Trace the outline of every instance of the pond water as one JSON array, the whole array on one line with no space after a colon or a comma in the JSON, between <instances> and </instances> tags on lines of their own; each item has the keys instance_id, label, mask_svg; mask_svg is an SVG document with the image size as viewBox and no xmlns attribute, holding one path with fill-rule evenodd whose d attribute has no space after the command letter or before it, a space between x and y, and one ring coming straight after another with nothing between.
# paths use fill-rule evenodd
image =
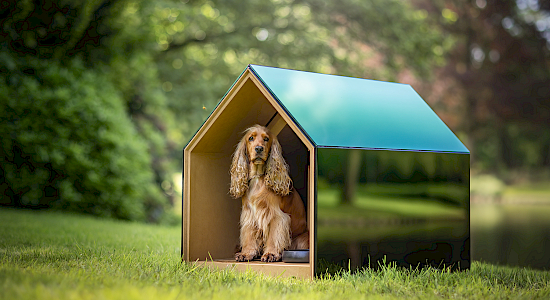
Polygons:
<instances>
[{"instance_id":1,"label":"pond water","mask_svg":"<svg viewBox=\"0 0 550 300\"><path fill-rule=\"evenodd\" d=\"M510 205L478 204L471 206L471 256L473 260L479 260L495 264L526 267L550 270L550 205Z\"/></svg>"}]
</instances>

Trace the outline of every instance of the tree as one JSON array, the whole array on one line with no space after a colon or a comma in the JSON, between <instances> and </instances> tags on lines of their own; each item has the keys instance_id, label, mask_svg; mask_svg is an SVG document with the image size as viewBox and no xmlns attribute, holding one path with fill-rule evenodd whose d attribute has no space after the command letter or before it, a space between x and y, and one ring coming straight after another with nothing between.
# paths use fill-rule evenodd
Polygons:
<instances>
[{"instance_id":1,"label":"tree","mask_svg":"<svg viewBox=\"0 0 550 300\"><path fill-rule=\"evenodd\" d=\"M450 0L432 0L430 1L417 1L419 6L425 8L432 14L440 14L439 26L455 39L456 43L449 55L448 64L438 72L440 80L437 84L447 85L447 92L428 100L442 105L444 110L454 109L454 113L460 112L462 122L455 128L459 131L465 132L467 137L466 143L471 150L474 165L481 169L499 171L522 168L535 169L550 166L550 54L550 6L549 2L533 1L491 1L479 0L466 2Z\"/></svg>"}]
</instances>

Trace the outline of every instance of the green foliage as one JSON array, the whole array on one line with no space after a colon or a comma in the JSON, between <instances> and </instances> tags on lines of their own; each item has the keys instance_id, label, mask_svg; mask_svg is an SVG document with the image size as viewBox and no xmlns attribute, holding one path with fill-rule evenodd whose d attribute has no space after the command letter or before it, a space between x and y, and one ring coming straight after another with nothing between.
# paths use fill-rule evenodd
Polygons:
<instances>
[{"instance_id":1,"label":"green foliage","mask_svg":"<svg viewBox=\"0 0 550 300\"><path fill-rule=\"evenodd\" d=\"M9 99L21 108L4 117L32 123L36 115L26 113L23 107L32 105L19 103L15 99L34 99L39 96L50 98L37 103L44 106L47 102L66 101L71 107L93 109L90 113L101 122L96 125L87 124L90 120L80 120L89 130L84 137L73 134L74 128L69 129L68 140L77 142L71 146L60 146L45 156L32 157L33 163L40 166L28 171L42 179L31 185L32 179L19 180L17 191L1 202L16 205L31 205L35 207L55 207L113 216L119 218L157 221L163 217L166 204L173 196L172 174L179 164L170 163L167 154L173 147L166 138L166 129L172 121L170 112L166 109L165 96L160 88L156 66L152 58L155 53L154 38L150 32L147 10L153 5L145 4L138 8L136 1L126 0L72 1L41 0L3 3L1 14L8 18L0 18L0 44L3 50L0 62L0 76L9 88L1 90L2 100ZM99 147L91 148L78 142L85 138L118 144L116 147ZM84 181L95 187L75 187L66 182L42 184L67 177L79 178L76 182ZM79 115L70 109L65 114L51 115L49 121L58 124ZM27 128L35 136L47 137L54 134L38 124ZM19 141L16 147L24 155L35 153L33 143ZM50 161L64 156L74 157L74 163L59 162L53 167ZM110 162L96 161L95 156L110 157ZM4 133L17 128L3 127ZM116 206L128 211L115 211ZM129 138L124 146L122 137ZM113 173L109 180L103 176ZM120 204L112 202L118 197ZM102 124L108 118L109 125ZM64 191L63 195L58 194L60 189ZM125 186L134 180L130 187Z\"/></svg>"},{"instance_id":2,"label":"green foliage","mask_svg":"<svg viewBox=\"0 0 550 300\"><path fill-rule=\"evenodd\" d=\"M110 47L114 43L109 41L119 36L125 23L115 22L121 19L125 4L129 1L121 0L116 1L102 0L92 0L88 1L76 0L43 0L35 1L26 0L22 1L4 1L1 8L0 29L0 40L4 47L17 54L28 55L46 59L62 60L69 56L80 55L87 58L89 62L101 60L106 61L116 53L127 49L118 47Z\"/></svg>"},{"instance_id":3,"label":"green foliage","mask_svg":"<svg viewBox=\"0 0 550 300\"><path fill-rule=\"evenodd\" d=\"M360 167L358 182L363 183L372 183L376 182L381 183L402 183L406 182L410 183L452 181L461 182L467 181L467 174L463 174L464 170L461 170L458 165L457 158L451 155L447 156L432 152L423 152L423 153L404 151L400 152L372 150L361 151L359 163ZM323 149L318 153L319 169L319 177L323 178L332 184L339 183L343 183L345 180L347 164L349 159L350 151L339 149Z\"/></svg>"},{"instance_id":4,"label":"green foliage","mask_svg":"<svg viewBox=\"0 0 550 300\"><path fill-rule=\"evenodd\" d=\"M335 275L326 274L312 281L292 278L269 277L251 272L241 273L231 269L211 270L197 264L180 262L180 228L134 224L53 213L20 211L0 209L0 275L0 299L185 299L193 298L240 299L348 299L379 298L392 299L415 298L427 299L456 298L491 299L512 298L548 298L550 294L550 272L519 268L500 267L478 262L473 263L471 270L458 272L428 268L422 269L401 269L389 264L383 265L380 270L366 269L356 273L343 271Z\"/></svg>"},{"instance_id":5,"label":"green foliage","mask_svg":"<svg viewBox=\"0 0 550 300\"><path fill-rule=\"evenodd\" d=\"M53 207L130 220L157 220L167 203L154 181L154 176L149 167L151 163L147 145L136 131L126 113L123 100L119 92L100 69L86 69L78 59L71 60L65 67L27 57L26 65L12 59L12 63L24 71L20 73L15 67L2 75L0 82L1 124L0 129L2 165L2 193L11 200L11 205L37 207ZM3 59L10 60L9 55L3 53Z\"/></svg>"}]
</instances>

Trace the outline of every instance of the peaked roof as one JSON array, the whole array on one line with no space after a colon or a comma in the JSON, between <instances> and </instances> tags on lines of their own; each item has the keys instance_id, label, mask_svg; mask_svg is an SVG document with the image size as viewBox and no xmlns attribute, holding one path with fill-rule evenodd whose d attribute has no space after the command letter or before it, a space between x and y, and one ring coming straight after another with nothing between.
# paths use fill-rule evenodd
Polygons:
<instances>
[{"instance_id":1,"label":"peaked roof","mask_svg":"<svg viewBox=\"0 0 550 300\"><path fill-rule=\"evenodd\" d=\"M410 85L332 75L253 65L247 66L277 100L290 116L312 141L317 147L331 147L402 150L469 153L469 151Z\"/></svg>"}]
</instances>

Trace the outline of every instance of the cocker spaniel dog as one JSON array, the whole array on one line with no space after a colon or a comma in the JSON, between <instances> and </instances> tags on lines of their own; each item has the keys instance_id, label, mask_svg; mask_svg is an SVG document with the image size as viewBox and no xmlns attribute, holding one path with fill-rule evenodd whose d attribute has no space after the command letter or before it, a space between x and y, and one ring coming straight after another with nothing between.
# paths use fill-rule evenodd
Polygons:
<instances>
[{"instance_id":1,"label":"cocker spaniel dog","mask_svg":"<svg viewBox=\"0 0 550 300\"><path fill-rule=\"evenodd\" d=\"M276 137L266 127L255 125L246 130L233 155L230 173L231 177L230 195L235 198L242 197L242 210L240 218L240 251L235 254L236 261L250 261L261 255L261 261L266 262L281 261L283 250L309 249L309 236L304 205L297 191L293 188L291 179L288 173L288 167L282 155L282 149Z\"/></svg>"}]
</instances>

